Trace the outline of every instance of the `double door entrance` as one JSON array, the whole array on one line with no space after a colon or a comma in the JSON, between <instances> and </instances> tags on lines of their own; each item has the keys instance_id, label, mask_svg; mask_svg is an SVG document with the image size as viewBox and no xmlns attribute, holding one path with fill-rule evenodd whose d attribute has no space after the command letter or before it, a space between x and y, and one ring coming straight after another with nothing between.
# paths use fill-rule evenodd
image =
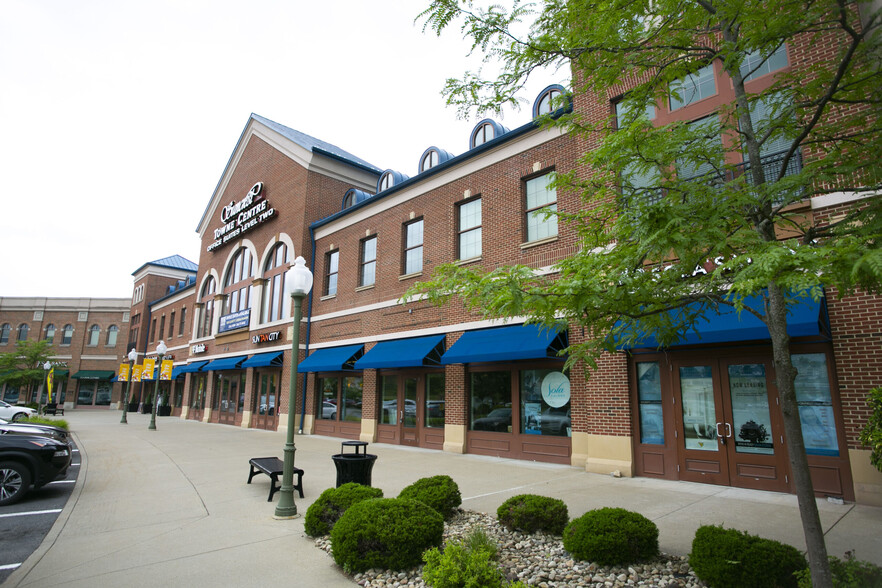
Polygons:
<instances>
[{"instance_id":1,"label":"double door entrance","mask_svg":"<svg viewBox=\"0 0 882 588\"><path fill-rule=\"evenodd\" d=\"M733 351L717 353L696 351L637 357L632 361L632 398L635 408L635 471L640 475L782 492L793 492L787 443L771 356L764 354L739 354ZM843 429L828 353L815 350L811 353L793 353L792 359L799 372L796 383L797 401L813 482L817 493L849 497L852 488L844 441L837 432Z\"/></svg>"},{"instance_id":2,"label":"double door entrance","mask_svg":"<svg viewBox=\"0 0 882 588\"><path fill-rule=\"evenodd\" d=\"M378 441L382 442L439 449L443 448L444 436L445 392L444 373L393 373L383 372L380 376L380 405L378 413Z\"/></svg>"}]
</instances>

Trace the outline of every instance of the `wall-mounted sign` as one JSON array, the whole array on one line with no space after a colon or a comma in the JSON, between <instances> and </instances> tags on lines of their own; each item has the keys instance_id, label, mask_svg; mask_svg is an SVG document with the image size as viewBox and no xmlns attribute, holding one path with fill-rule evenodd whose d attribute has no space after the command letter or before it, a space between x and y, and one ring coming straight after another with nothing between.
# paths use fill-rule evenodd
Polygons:
<instances>
[{"instance_id":1,"label":"wall-mounted sign","mask_svg":"<svg viewBox=\"0 0 882 588\"><path fill-rule=\"evenodd\" d=\"M544 402L552 407L557 408L564 406L570 401L570 382L566 375L560 372L551 372L543 378L540 389Z\"/></svg>"},{"instance_id":2,"label":"wall-mounted sign","mask_svg":"<svg viewBox=\"0 0 882 588\"><path fill-rule=\"evenodd\" d=\"M218 333L221 333L241 328L246 327L250 324L250 309L245 309L240 311L226 315L220 317Z\"/></svg>"},{"instance_id":3,"label":"wall-mounted sign","mask_svg":"<svg viewBox=\"0 0 882 588\"><path fill-rule=\"evenodd\" d=\"M252 336L252 342L255 344L270 342L279 340L281 335L281 331L276 331L274 332L260 334Z\"/></svg>"},{"instance_id":4,"label":"wall-mounted sign","mask_svg":"<svg viewBox=\"0 0 882 588\"><path fill-rule=\"evenodd\" d=\"M243 199L237 202L233 201L222 208L220 219L225 224L214 230L214 242L207 247L208 253L273 217L275 213L274 208L270 207L268 201L263 198L264 182L257 182Z\"/></svg>"},{"instance_id":5,"label":"wall-mounted sign","mask_svg":"<svg viewBox=\"0 0 882 588\"><path fill-rule=\"evenodd\" d=\"M206 346L203 342L203 344L196 344L191 347L191 354L198 354L206 352Z\"/></svg>"}]
</instances>

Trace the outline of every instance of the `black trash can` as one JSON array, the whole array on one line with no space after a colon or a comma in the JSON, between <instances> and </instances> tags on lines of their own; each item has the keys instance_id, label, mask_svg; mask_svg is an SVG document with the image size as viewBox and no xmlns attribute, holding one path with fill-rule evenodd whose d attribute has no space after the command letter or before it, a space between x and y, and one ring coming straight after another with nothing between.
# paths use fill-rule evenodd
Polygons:
<instances>
[{"instance_id":1,"label":"black trash can","mask_svg":"<svg viewBox=\"0 0 882 588\"><path fill-rule=\"evenodd\" d=\"M368 442L358 441L344 441L341 447L341 453L332 456L337 472L336 488L346 483L353 482L367 486L371 486L371 475L373 466L378 456L366 453ZM344 453L348 446L354 448L354 453Z\"/></svg>"}]
</instances>

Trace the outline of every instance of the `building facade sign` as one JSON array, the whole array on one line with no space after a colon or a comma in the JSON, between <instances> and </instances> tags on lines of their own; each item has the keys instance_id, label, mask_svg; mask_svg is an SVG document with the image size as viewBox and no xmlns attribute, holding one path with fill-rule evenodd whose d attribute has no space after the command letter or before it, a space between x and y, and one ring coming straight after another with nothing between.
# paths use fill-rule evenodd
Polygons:
<instances>
[{"instance_id":1,"label":"building facade sign","mask_svg":"<svg viewBox=\"0 0 882 588\"><path fill-rule=\"evenodd\" d=\"M220 317L218 333L222 333L233 330L249 326L250 322L250 315L251 311L250 308Z\"/></svg>"},{"instance_id":2,"label":"building facade sign","mask_svg":"<svg viewBox=\"0 0 882 588\"><path fill-rule=\"evenodd\" d=\"M275 216L275 211L263 197L264 182L256 182L244 198L238 202L233 201L222 208L220 218L224 225L214 230L214 242L207 247L207 251L210 252Z\"/></svg>"},{"instance_id":3,"label":"building facade sign","mask_svg":"<svg viewBox=\"0 0 882 588\"><path fill-rule=\"evenodd\" d=\"M570 400L570 382L566 375L560 372L551 372L544 377L541 384L541 392L543 399L548 406L556 408L565 406Z\"/></svg>"},{"instance_id":4,"label":"building facade sign","mask_svg":"<svg viewBox=\"0 0 882 588\"><path fill-rule=\"evenodd\" d=\"M252 344L258 344L276 341L280 339L281 335L281 331L276 331L268 333L259 334L252 336Z\"/></svg>"},{"instance_id":5,"label":"building facade sign","mask_svg":"<svg viewBox=\"0 0 882 588\"><path fill-rule=\"evenodd\" d=\"M196 344L191 347L191 354L193 355L203 353L207 352L206 351L206 345L203 343L199 344Z\"/></svg>"}]
</instances>

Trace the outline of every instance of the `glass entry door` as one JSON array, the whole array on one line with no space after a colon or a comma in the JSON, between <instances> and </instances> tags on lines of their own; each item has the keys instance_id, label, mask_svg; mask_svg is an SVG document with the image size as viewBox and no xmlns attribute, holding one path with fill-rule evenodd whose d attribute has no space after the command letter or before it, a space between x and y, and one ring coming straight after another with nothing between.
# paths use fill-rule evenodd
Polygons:
<instances>
[{"instance_id":1,"label":"glass entry door","mask_svg":"<svg viewBox=\"0 0 882 588\"><path fill-rule=\"evenodd\" d=\"M420 402L418 400L418 388L420 388L422 378L412 377L403 377L402 402L400 410L401 420L401 444L415 446L419 446L418 417L418 410Z\"/></svg>"},{"instance_id":2,"label":"glass entry door","mask_svg":"<svg viewBox=\"0 0 882 588\"><path fill-rule=\"evenodd\" d=\"M674 365L674 385L675 403L679 403L681 409L675 412L680 479L766 490L788 491L786 449L783 445L783 433L778 410L769 410L772 404L777 405L777 395L772 378L770 361L721 360L705 362L679 362Z\"/></svg>"},{"instance_id":3,"label":"glass entry door","mask_svg":"<svg viewBox=\"0 0 882 588\"><path fill-rule=\"evenodd\" d=\"M276 430L277 426L277 414L278 386L280 373L266 373L262 372L255 375L257 389L253 395L252 418L252 428L259 428L269 430Z\"/></svg>"}]
</instances>

